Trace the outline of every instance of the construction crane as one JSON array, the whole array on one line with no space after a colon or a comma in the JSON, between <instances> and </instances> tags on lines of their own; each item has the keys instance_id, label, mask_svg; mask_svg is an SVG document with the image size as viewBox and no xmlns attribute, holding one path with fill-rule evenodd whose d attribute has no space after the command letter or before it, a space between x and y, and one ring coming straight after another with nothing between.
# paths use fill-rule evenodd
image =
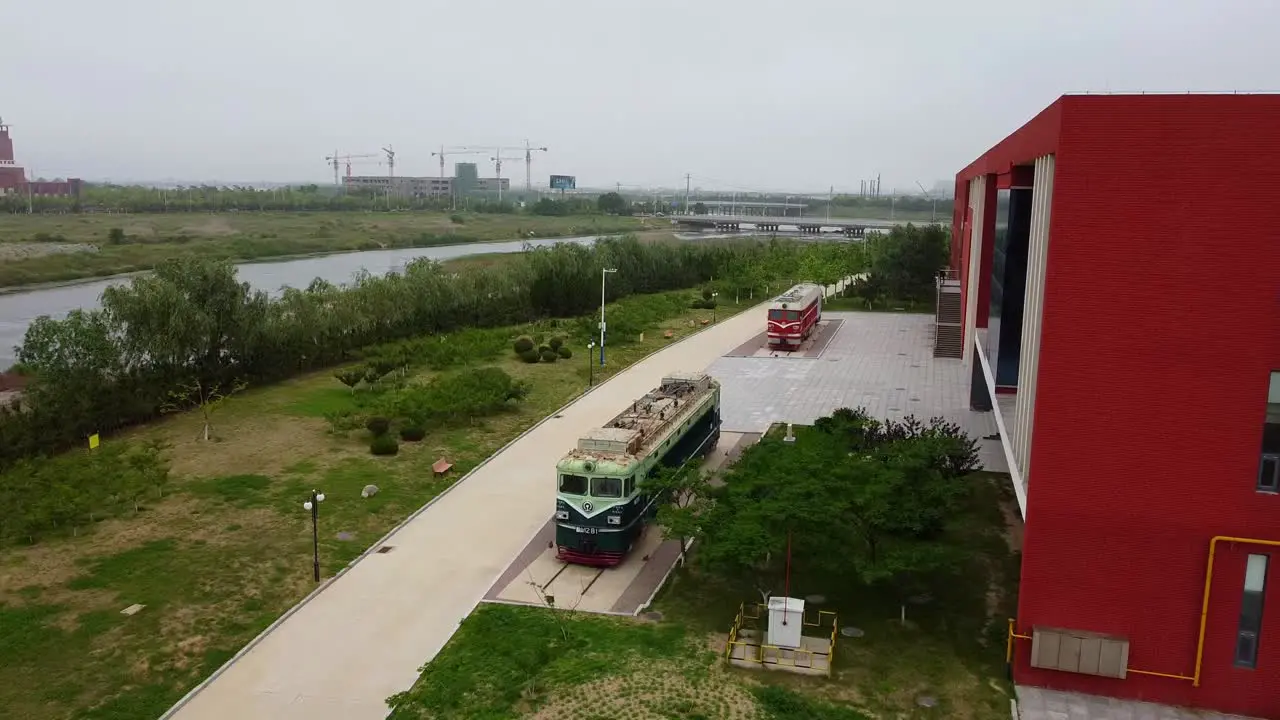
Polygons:
<instances>
[{"instance_id":1,"label":"construction crane","mask_svg":"<svg viewBox=\"0 0 1280 720\"><path fill-rule=\"evenodd\" d=\"M351 154L341 155L335 150L334 155L325 158L326 162L332 165L334 173L334 182L335 186L341 186L341 181L339 173L340 167L340 162L345 162L346 173L346 177L351 177L351 161L357 159L378 158L377 154Z\"/></svg>"},{"instance_id":2,"label":"construction crane","mask_svg":"<svg viewBox=\"0 0 1280 720\"><path fill-rule=\"evenodd\" d=\"M528 139L525 139L525 153L526 177L526 194L532 194L531 178L532 152L537 151L548 152L548 147L531 147Z\"/></svg>"},{"instance_id":3,"label":"construction crane","mask_svg":"<svg viewBox=\"0 0 1280 720\"><path fill-rule=\"evenodd\" d=\"M395 155L396 155L391 145L382 148L382 152L386 155L389 171L389 177L394 178Z\"/></svg>"},{"instance_id":4,"label":"construction crane","mask_svg":"<svg viewBox=\"0 0 1280 720\"><path fill-rule=\"evenodd\" d=\"M931 215L931 222L937 222L937 207L936 209L937 200L930 192L926 190L920 182L916 181L917 185L926 199L930 200L932 208Z\"/></svg>"},{"instance_id":5,"label":"construction crane","mask_svg":"<svg viewBox=\"0 0 1280 720\"><path fill-rule=\"evenodd\" d=\"M432 153L432 156L439 157L440 169L440 177L443 181L445 174L446 155L463 155L488 154L488 151L464 146L446 149L442 144L439 151ZM455 187L451 194L451 209L456 209L456 203L457 193Z\"/></svg>"},{"instance_id":6,"label":"construction crane","mask_svg":"<svg viewBox=\"0 0 1280 720\"><path fill-rule=\"evenodd\" d=\"M495 164L495 169L497 188L498 193L497 200L500 204L502 199L501 170L503 161L516 161L529 158L527 152L525 158L517 156L502 156L501 154L504 148L498 147L494 156L490 158Z\"/></svg>"}]
</instances>

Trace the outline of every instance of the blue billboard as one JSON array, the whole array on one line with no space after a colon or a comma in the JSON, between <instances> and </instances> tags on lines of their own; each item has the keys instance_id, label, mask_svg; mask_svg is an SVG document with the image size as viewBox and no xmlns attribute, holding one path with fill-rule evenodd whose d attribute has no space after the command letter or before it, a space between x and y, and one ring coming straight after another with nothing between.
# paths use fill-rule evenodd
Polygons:
<instances>
[{"instance_id":1,"label":"blue billboard","mask_svg":"<svg viewBox=\"0 0 1280 720\"><path fill-rule=\"evenodd\" d=\"M551 175L549 184L551 189L566 190L572 190L576 189L576 177L564 175Z\"/></svg>"}]
</instances>

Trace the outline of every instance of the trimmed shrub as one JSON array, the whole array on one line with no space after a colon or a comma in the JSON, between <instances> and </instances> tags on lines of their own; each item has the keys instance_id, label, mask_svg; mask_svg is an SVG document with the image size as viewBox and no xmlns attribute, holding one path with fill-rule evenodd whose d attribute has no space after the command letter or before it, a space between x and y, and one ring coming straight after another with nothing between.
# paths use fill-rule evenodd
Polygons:
<instances>
[{"instance_id":1,"label":"trimmed shrub","mask_svg":"<svg viewBox=\"0 0 1280 720\"><path fill-rule=\"evenodd\" d=\"M460 225L465 223L465 218L460 214L454 214L450 215L450 219L453 224L458 224Z\"/></svg>"},{"instance_id":2,"label":"trimmed shrub","mask_svg":"<svg viewBox=\"0 0 1280 720\"><path fill-rule=\"evenodd\" d=\"M548 347L544 347L540 355L541 361L547 363L552 363L557 361L560 357L558 353Z\"/></svg>"},{"instance_id":3,"label":"trimmed shrub","mask_svg":"<svg viewBox=\"0 0 1280 720\"><path fill-rule=\"evenodd\" d=\"M552 350L558 351L564 344L564 337L557 335L550 338L547 344Z\"/></svg>"},{"instance_id":4,"label":"trimmed shrub","mask_svg":"<svg viewBox=\"0 0 1280 720\"><path fill-rule=\"evenodd\" d=\"M383 434L375 437L370 444L370 451L373 455L386 456L396 455L398 452L399 444L393 436L387 434Z\"/></svg>"},{"instance_id":5,"label":"trimmed shrub","mask_svg":"<svg viewBox=\"0 0 1280 720\"><path fill-rule=\"evenodd\" d=\"M536 363L540 360L541 354L537 349L531 348L530 349L520 353L518 355L521 360L526 363Z\"/></svg>"},{"instance_id":6,"label":"trimmed shrub","mask_svg":"<svg viewBox=\"0 0 1280 720\"><path fill-rule=\"evenodd\" d=\"M709 287L702 290L702 297L704 301L711 301L713 296L712 290Z\"/></svg>"},{"instance_id":7,"label":"trimmed shrub","mask_svg":"<svg viewBox=\"0 0 1280 720\"><path fill-rule=\"evenodd\" d=\"M414 425L410 425L400 428L399 434L402 440L409 442L416 442L424 439L426 432L424 428Z\"/></svg>"},{"instance_id":8,"label":"trimmed shrub","mask_svg":"<svg viewBox=\"0 0 1280 720\"><path fill-rule=\"evenodd\" d=\"M519 336L514 342L513 348L517 355L518 355L535 348L535 343L531 337L527 336Z\"/></svg>"},{"instance_id":9,"label":"trimmed shrub","mask_svg":"<svg viewBox=\"0 0 1280 720\"><path fill-rule=\"evenodd\" d=\"M390 422L387 418L379 416L375 416L368 419L366 423L366 429L376 437L380 437L386 435L390 428Z\"/></svg>"},{"instance_id":10,"label":"trimmed shrub","mask_svg":"<svg viewBox=\"0 0 1280 720\"><path fill-rule=\"evenodd\" d=\"M570 359L573 355L571 349L567 346L561 345L557 350L559 357L563 359Z\"/></svg>"}]
</instances>

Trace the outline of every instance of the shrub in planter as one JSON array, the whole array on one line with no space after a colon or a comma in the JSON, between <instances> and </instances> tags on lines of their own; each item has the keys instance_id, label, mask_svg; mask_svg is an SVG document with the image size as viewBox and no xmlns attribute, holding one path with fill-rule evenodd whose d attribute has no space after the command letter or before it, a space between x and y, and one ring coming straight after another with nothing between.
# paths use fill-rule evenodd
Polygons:
<instances>
[{"instance_id":1,"label":"shrub in planter","mask_svg":"<svg viewBox=\"0 0 1280 720\"><path fill-rule=\"evenodd\" d=\"M370 451L373 455L386 456L396 455L398 452L399 444L393 436L387 434L383 434L375 437L371 442L370 447Z\"/></svg>"},{"instance_id":2,"label":"shrub in planter","mask_svg":"<svg viewBox=\"0 0 1280 720\"><path fill-rule=\"evenodd\" d=\"M409 442L416 442L424 439L426 432L424 428L414 425L410 425L400 428L399 433L402 440Z\"/></svg>"},{"instance_id":3,"label":"shrub in planter","mask_svg":"<svg viewBox=\"0 0 1280 720\"><path fill-rule=\"evenodd\" d=\"M564 342L564 337L556 335L550 338L547 344L552 350L558 351L563 346Z\"/></svg>"},{"instance_id":4,"label":"shrub in planter","mask_svg":"<svg viewBox=\"0 0 1280 720\"><path fill-rule=\"evenodd\" d=\"M556 362L560 357L558 353L546 346L541 352L541 358L542 362L551 363Z\"/></svg>"},{"instance_id":5,"label":"shrub in planter","mask_svg":"<svg viewBox=\"0 0 1280 720\"><path fill-rule=\"evenodd\" d=\"M571 349L567 346L561 345L557 350L559 357L563 359L570 359L573 355Z\"/></svg>"},{"instance_id":6,"label":"shrub in planter","mask_svg":"<svg viewBox=\"0 0 1280 720\"><path fill-rule=\"evenodd\" d=\"M530 363L536 363L540 360L541 354L537 349L531 348L529 350L519 353L519 357L523 362Z\"/></svg>"},{"instance_id":7,"label":"shrub in planter","mask_svg":"<svg viewBox=\"0 0 1280 720\"><path fill-rule=\"evenodd\" d=\"M527 351L535 349L535 344L532 338L528 336L521 336L516 339L514 343L514 350L517 355L519 355Z\"/></svg>"},{"instance_id":8,"label":"shrub in planter","mask_svg":"<svg viewBox=\"0 0 1280 720\"><path fill-rule=\"evenodd\" d=\"M387 418L379 416L375 416L368 419L366 426L369 432L376 436L382 436L387 434L390 428L390 422Z\"/></svg>"}]
</instances>

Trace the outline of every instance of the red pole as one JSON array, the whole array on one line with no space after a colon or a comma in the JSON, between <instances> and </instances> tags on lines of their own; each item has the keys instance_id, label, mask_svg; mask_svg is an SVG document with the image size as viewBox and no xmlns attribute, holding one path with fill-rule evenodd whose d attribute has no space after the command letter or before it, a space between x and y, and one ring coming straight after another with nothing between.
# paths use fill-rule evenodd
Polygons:
<instances>
[{"instance_id":1,"label":"red pole","mask_svg":"<svg viewBox=\"0 0 1280 720\"><path fill-rule=\"evenodd\" d=\"M791 532L789 529L788 533L786 562L785 573L784 607L783 624L787 624L787 611L790 593L789 588L790 565L791 559Z\"/></svg>"}]
</instances>

